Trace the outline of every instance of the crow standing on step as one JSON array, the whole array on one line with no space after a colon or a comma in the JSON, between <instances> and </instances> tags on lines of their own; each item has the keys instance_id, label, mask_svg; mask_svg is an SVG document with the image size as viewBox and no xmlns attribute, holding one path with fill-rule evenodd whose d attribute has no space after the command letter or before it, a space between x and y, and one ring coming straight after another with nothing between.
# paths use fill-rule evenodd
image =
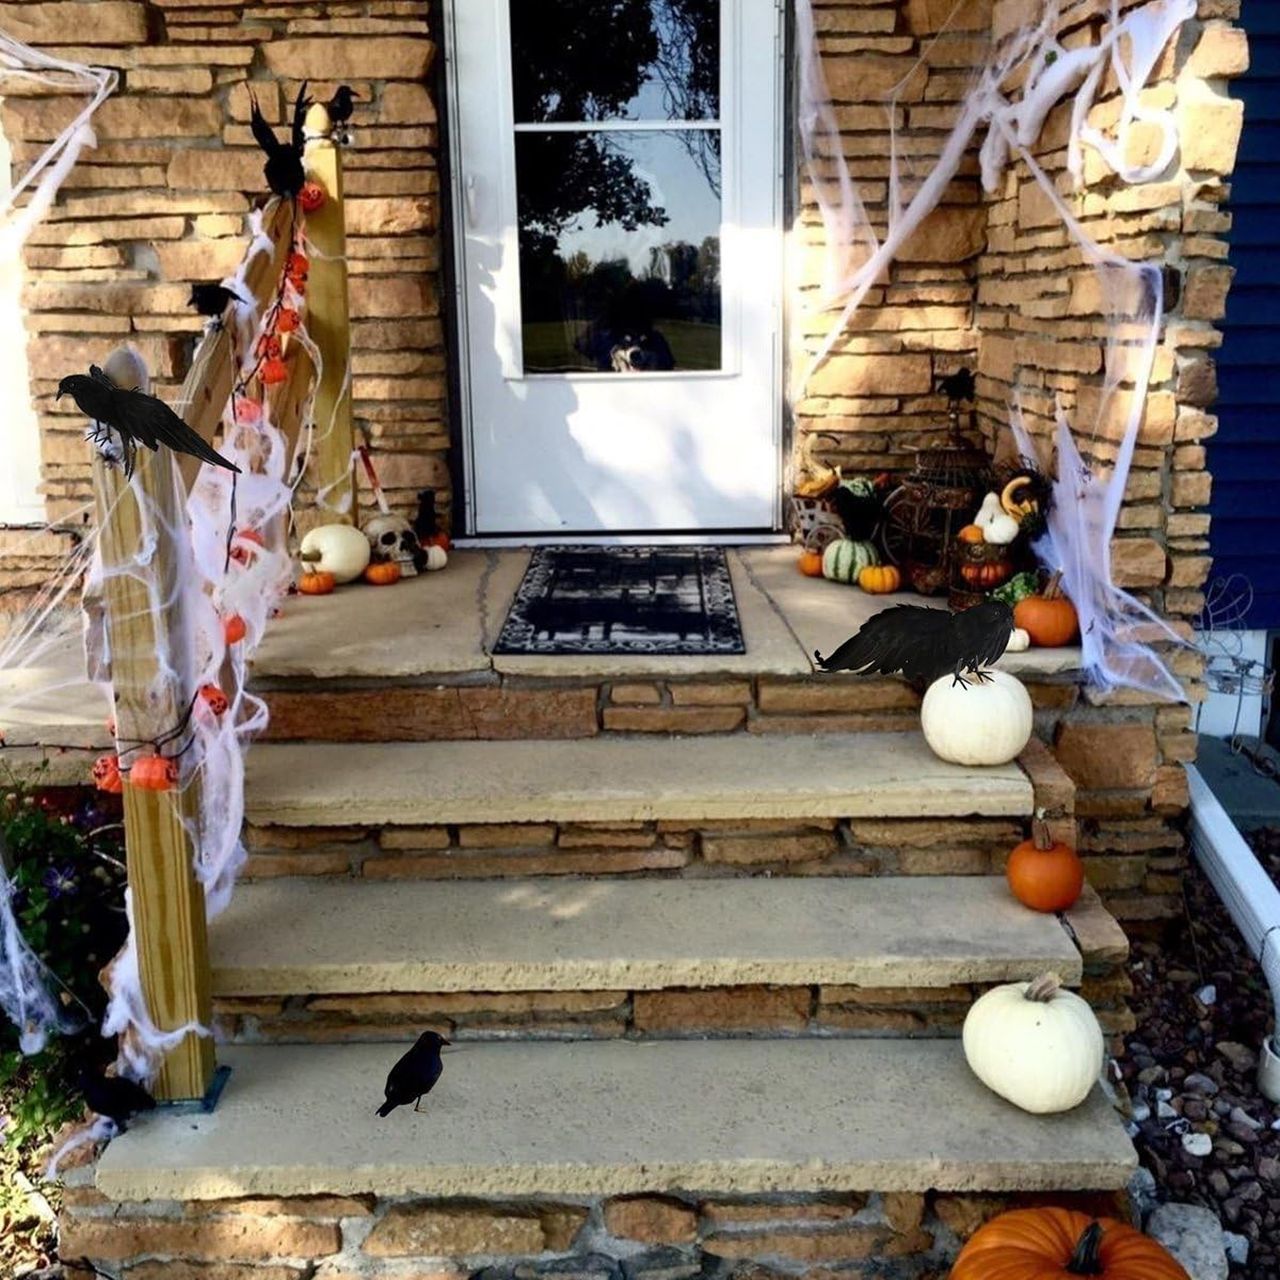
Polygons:
<instances>
[{"instance_id":1,"label":"crow standing on step","mask_svg":"<svg viewBox=\"0 0 1280 1280\"><path fill-rule=\"evenodd\" d=\"M156 1105L155 1100L143 1086L125 1077L99 1075L85 1068L79 1072L77 1080L79 1089L90 1110L113 1121L121 1132L125 1131L128 1120L139 1112L153 1110Z\"/></svg>"},{"instance_id":2,"label":"crow standing on step","mask_svg":"<svg viewBox=\"0 0 1280 1280\"><path fill-rule=\"evenodd\" d=\"M1012 609L1002 601L991 599L960 613L922 606L897 605L874 615L827 659L815 650L815 658L824 671L848 670L864 674L891 674L897 672L928 685L945 675L952 674L954 683L967 684L963 676L970 673L983 680L982 669L997 660L1005 651L1014 626Z\"/></svg>"},{"instance_id":3,"label":"crow standing on step","mask_svg":"<svg viewBox=\"0 0 1280 1280\"><path fill-rule=\"evenodd\" d=\"M378 1108L377 1115L386 1118L396 1107L413 1102L416 1111L421 1100L436 1084L442 1072L441 1048L452 1043L434 1031L427 1031L422 1034L412 1048L399 1059L387 1076L384 1092L386 1101Z\"/></svg>"},{"instance_id":4,"label":"crow standing on step","mask_svg":"<svg viewBox=\"0 0 1280 1280\"><path fill-rule=\"evenodd\" d=\"M93 440L101 445L108 442L107 428L113 429L120 438L123 454L122 460L126 476L132 476L139 442L155 452L162 443L175 452L185 453L238 474L240 468L220 455L161 400L144 392L120 388L95 364L87 375L70 375L60 380L56 399L69 394L82 412L95 422Z\"/></svg>"},{"instance_id":5,"label":"crow standing on step","mask_svg":"<svg viewBox=\"0 0 1280 1280\"><path fill-rule=\"evenodd\" d=\"M298 93L293 110L290 139L287 144L280 142L261 112L251 89L251 129L254 139L267 157L263 171L269 188L277 195L287 198L296 198L306 181L303 159L305 139L304 124L307 111L313 102L306 96L307 84L304 80Z\"/></svg>"}]
</instances>

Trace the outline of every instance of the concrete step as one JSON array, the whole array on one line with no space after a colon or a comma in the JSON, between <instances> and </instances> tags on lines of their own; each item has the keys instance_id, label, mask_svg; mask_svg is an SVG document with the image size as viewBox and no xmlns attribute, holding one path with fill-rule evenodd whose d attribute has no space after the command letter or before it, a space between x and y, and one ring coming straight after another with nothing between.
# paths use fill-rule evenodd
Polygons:
<instances>
[{"instance_id":1,"label":"concrete step","mask_svg":"<svg viewBox=\"0 0 1280 1280\"><path fill-rule=\"evenodd\" d=\"M819 818L842 817L911 818L1030 815L1033 807L1032 784L1017 764L974 770L937 760L918 733L855 733L770 739L747 735L547 741L353 744L258 744L251 749L247 769L246 818L258 826L329 827L549 822Z\"/></svg>"},{"instance_id":2,"label":"concrete step","mask_svg":"<svg viewBox=\"0 0 1280 1280\"><path fill-rule=\"evenodd\" d=\"M1027 911L1013 900L1002 877L965 876L863 879L695 879L364 882L324 878L275 880L242 885L211 933L214 992L221 996L410 992L638 991L677 987L846 984L872 988L934 988L1022 979L1051 968L1073 985L1082 978L1081 955L1056 917Z\"/></svg>"},{"instance_id":3,"label":"concrete step","mask_svg":"<svg viewBox=\"0 0 1280 1280\"><path fill-rule=\"evenodd\" d=\"M233 1074L213 1114L152 1113L110 1144L97 1167L97 1189L112 1200L197 1200L224 1197L363 1193L449 1197L611 1194L679 1189L736 1193L839 1190L970 1191L1095 1189L1123 1187L1137 1160L1119 1118L1098 1090L1072 1113L1045 1117L1026 1115L988 1091L969 1071L956 1042L873 1040L754 1041L466 1045L447 1051L444 1076L418 1115L404 1107L385 1121L374 1117L386 1072L399 1055L398 1045L234 1047L221 1051Z\"/></svg>"}]
</instances>

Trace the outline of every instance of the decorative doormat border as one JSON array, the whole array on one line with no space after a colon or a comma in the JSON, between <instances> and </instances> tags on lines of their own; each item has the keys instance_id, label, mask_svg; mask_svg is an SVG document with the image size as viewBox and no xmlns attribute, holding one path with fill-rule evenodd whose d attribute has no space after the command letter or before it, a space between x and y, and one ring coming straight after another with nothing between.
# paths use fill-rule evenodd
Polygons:
<instances>
[{"instance_id":1,"label":"decorative doormat border","mask_svg":"<svg viewBox=\"0 0 1280 1280\"><path fill-rule=\"evenodd\" d=\"M493 651L498 654L637 654L663 656L746 653L728 562L722 547L603 547L564 546L535 548Z\"/></svg>"}]
</instances>

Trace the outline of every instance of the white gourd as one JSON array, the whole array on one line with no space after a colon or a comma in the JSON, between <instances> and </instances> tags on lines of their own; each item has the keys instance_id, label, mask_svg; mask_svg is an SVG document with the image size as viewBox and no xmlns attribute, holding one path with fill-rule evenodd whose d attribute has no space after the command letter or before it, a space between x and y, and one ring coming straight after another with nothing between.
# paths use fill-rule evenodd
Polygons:
<instances>
[{"instance_id":1,"label":"white gourd","mask_svg":"<svg viewBox=\"0 0 1280 1280\"><path fill-rule=\"evenodd\" d=\"M987 493L973 523L984 530L984 538L986 530L993 520L999 515L1005 514L1001 505L1000 495L995 493Z\"/></svg>"},{"instance_id":2,"label":"white gourd","mask_svg":"<svg viewBox=\"0 0 1280 1280\"><path fill-rule=\"evenodd\" d=\"M971 1070L988 1088L1015 1105L1036 1115L1067 1111L1084 1101L1101 1073L1105 1055L1104 1038L1097 1019L1086 1000L1062 988L1056 975L1048 974L1034 981L1002 985L985 993L972 1005L963 1026L963 1049Z\"/></svg>"},{"instance_id":3,"label":"white gourd","mask_svg":"<svg viewBox=\"0 0 1280 1280\"><path fill-rule=\"evenodd\" d=\"M1030 649L1030 635L1024 628L1014 628L1010 635L1006 648L1006 652L1021 652Z\"/></svg>"},{"instance_id":4,"label":"white gourd","mask_svg":"<svg viewBox=\"0 0 1280 1280\"><path fill-rule=\"evenodd\" d=\"M371 553L370 545L364 533L351 525L333 524L316 527L306 534L301 542L299 557L310 570L332 573L337 584L348 583L358 578L369 564Z\"/></svg>"},{"instance_id":5,"label":"white gourd","mask_svg":"<svg viewBox=\"0 0 1280 1280\"><path fill-rule=\"evenodd\" d=\"M1029 693L1016 677L1002 670L988 669L980 683L973 675L964 676L968 687L954 682L950 673L936 680L925 693L921 709L921 726L926 741L935 754L945 761L968 766L992 766L1009 763L1023 750L1030 738L1033 727L1033 709Z\"/></svg>"},{"instance_id":6,"label":"white gourd","mask_svg":"<svg viewBox=\"0 0 1280 1280\"><path fill-rule=\"evenodd\" d=\"M448 561L448 557L445 549L435 544L425 547L425 568L428 572L440 570L446 567Z\"/></svg>"},{"instance_id":7,"label":"white gourd","mask_svg":"<svg viewBox=\"0 0 1280 1280\"><path fill-rule=\"evenodd\" d=\"M1012 543L1018 536L1020 529L1019 522L1011 516L1002 511L993 517L983 529L985 542L997 545L1007 545Z\"/></svg>"}]
</instances>

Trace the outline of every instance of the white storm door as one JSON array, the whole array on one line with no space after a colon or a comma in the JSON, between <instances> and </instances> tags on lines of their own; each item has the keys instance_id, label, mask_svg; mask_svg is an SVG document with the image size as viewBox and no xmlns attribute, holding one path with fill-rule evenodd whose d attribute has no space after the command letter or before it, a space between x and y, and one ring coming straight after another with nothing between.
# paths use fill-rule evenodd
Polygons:
<instances>
[{"instance_id":1,"label":"white storm door","mask_svg":"<svg viewBox=\"0 0 1280 1280\"><path fill-rule=\"evenodd\" d=\"M473 534L544 536L761 532L779 528L781 475L781 19L778 0L452 0L449 13L455 225L457 230L467 525Z\"/></svg>"}]
</instances>

